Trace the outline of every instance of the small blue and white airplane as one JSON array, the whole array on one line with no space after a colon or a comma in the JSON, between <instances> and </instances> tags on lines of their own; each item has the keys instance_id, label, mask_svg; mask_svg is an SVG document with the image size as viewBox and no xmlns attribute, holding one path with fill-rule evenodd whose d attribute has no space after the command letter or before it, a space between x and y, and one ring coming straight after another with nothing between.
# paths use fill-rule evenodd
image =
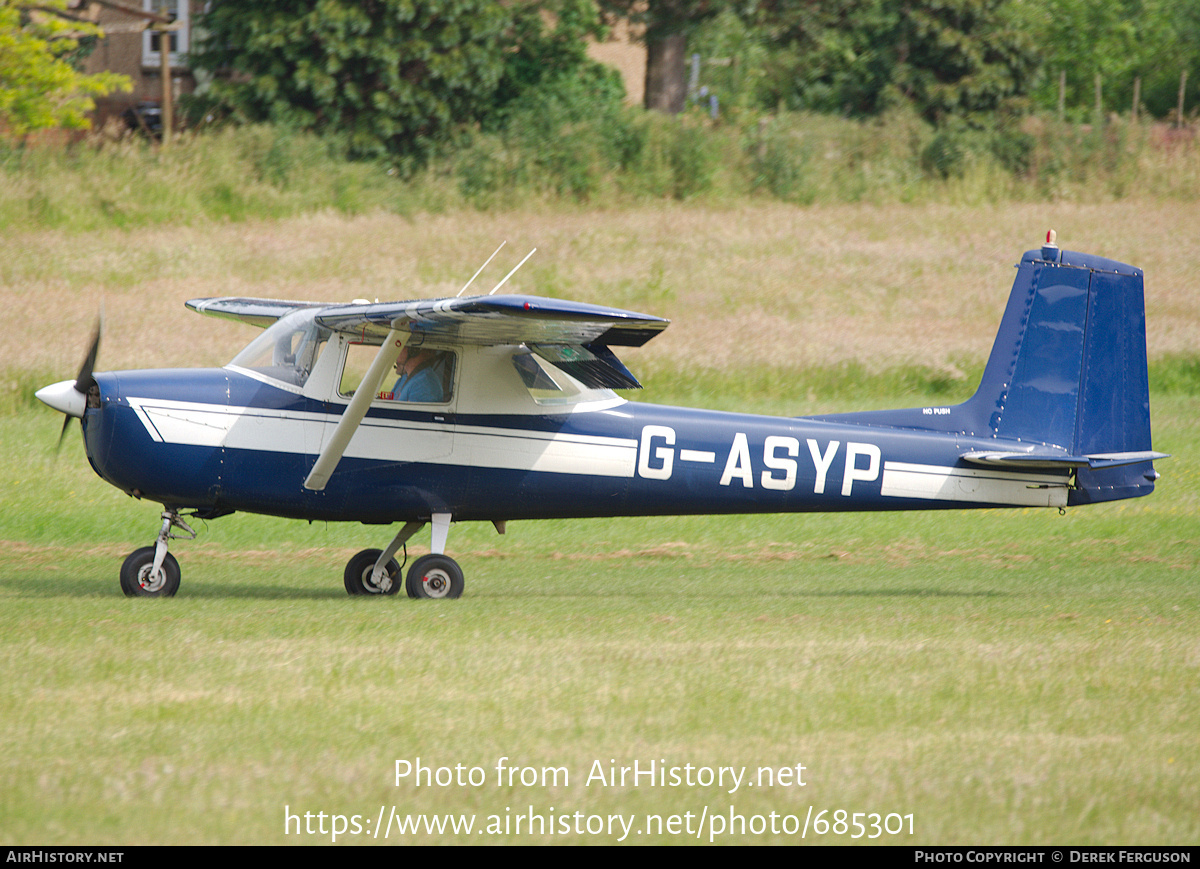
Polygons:
<instances>
[{"instance_id":1,"label":"small blue and white airplane","mask_svg":"<svg viewBox=\"0 0 1200 869\"><path fill-rule=\"evenodd\" d=\"M1151 442L1142 271L1109 259L1058 250L1051 232L1044 247L1024 254L981 384L965 404L796 418L782 418L630 403L612 391L641 386L611 348L640 346L666 328L667 320L613 308L523 295L494 295L382 303L324 304L231 297L188 300L190 309L267 328L223 369L93 372L100 331L77 378L40 389L42 402L81 421L88 460L98 475L131 496L164 505L156 544L133 551L120 570L121 589L129 596L174 596L180 584L180 567L168 550L169 539L195 535L182 516L209 519L241 511L312 520L402 525L385 549L364 549L344 569L349 594L395 594L402 580L395 554L426 524L432 525L431 553L416 560L406 575L405 590L413 598L459 597L464 573L444 551L452 521L491 521L502 534L508 520L580 517L1081 505L1147 495L1157 479Z\"/></svg>"}]
</instances>

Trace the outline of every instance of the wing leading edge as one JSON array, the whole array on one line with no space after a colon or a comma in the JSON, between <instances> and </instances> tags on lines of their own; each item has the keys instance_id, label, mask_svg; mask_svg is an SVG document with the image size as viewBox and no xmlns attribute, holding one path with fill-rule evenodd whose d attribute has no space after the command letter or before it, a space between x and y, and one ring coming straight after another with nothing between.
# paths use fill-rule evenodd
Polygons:
<instances>
[{"instance_id":1,"label":"wing leading edge","mask_svg":"<svg viewBox=\"0 0 1200 869\"><path fill-rule=\"evenodd\" d=\"M184 303L186 307L201 314L235 320L259 327L269 326L282 317L301 309L329 307L328 303L324 303L240 297L193 298Z\"/></svg>"},{"instance_id":2,"label":"wing leading edge","mask_svg":"<svg viewBox=\"0 0 1200 869\"><path fill-rule=\"evenodd\" d=\"M317 315L320 324L337 331L383 339L391 329L451 343L486 345L507 344L641 346L664 329L670 322L661 318L610 307L523 295L507 295L354 305L332 306Z\"/></svg>"},{"instance_id":3,"label":"wing leading edge","mask_svg":"<svg viewBox=\"0 0 1200 869\"><path fill-rule=\"evenodd\" d=\"M317 323L334 331L383 341L391 330L454 344L496 345L511 344L582 346L641 346L670 325L666 319L610 307L538 297L513 295L496 297L475 297L376 303L339 304L238 297L196 298L185 303L190 310L264 327L295 310L318 308Z\"/></svg>"}]
</instances>

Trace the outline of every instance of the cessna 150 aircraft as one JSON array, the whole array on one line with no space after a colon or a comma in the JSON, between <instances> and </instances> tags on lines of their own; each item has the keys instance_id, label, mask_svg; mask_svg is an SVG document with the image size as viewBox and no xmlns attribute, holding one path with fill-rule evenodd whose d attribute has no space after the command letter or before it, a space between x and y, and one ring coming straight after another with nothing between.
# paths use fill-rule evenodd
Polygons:
<instances>
[{"instance_id":1,"label":"cessna 150 aircraft","mask_svg":"<svg viewBox=\"0 0 1200 869\"><path fill-rule=\"evenodd\" d=\"M1051 232L1044 247L1024 253L981 384L972 399L958 405L792 418L777 418L626 402L612 391L640 386L611 348L641 346L668 326L661 318L600 306L522 295L494 295L382 303L327 304L242 298L194 299L189 309L267 328L223 369L93 372L100 330L77 378L46 387L36 395L71 418L81 418L87 456L97 475L132 496L163 504L157 543L131 553L120 570L121 588L129 596L171 596L180 586L179 564L167 550L170 538L194 534L183 515L211 519L241 510L302 519L403 525L384 550L368 549L351 558L343 577L349 594L395 594L402 582L395 554L424 524L432 525L431 554L418 558L406 575L406 592L416 598L459 597L464 587L462 570L444 553L451 521L491 520L502 534L508 520L575 517L1079 505L1147 495L1158 477L1151 448L1142 271L1109 259L1058 250Z\"/></svg>"}]
</instances>

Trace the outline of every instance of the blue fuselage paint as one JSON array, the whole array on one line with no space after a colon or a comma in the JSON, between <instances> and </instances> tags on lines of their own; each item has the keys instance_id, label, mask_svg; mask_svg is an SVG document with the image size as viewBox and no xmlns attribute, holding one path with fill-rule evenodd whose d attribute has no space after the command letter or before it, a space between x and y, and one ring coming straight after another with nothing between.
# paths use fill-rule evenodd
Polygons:
<instances>
[{"instance_id":1,"label":"blue fuselage paint","mask_svg":"<svg viewBox=\"0 0 1200 869\"><path fill-rule=\"evenodd\" d=\"M129 494L211 515L235 510L331 521L396 522L447 514L460 521L582 517L1072 505L1146 495L1154 489L1148 396L1142 272L1110 260L1048 248L1024 254L980 386L971 400L955 405L789 419L625 402L602 386L631 379L604 342L639 346L666 324L653 317L530 297L436 301L312 310L292 302L288 313L224 369L115 372L95 375L100 394L83 418L88 457L98 475ZM442 403L414 404L376 398L346 444L335 433L358 382L346 380L351 349L368 331L385 332L402 312L412 331L458 353L455 393ZM549 398L527 344L591 381ZM340 458L323 489L304 488L314 462L332 442ZM232 309L263 307L260 300L232 300Z\"/></svg>"},{"instance_id":2,"label":"blue fuselage paint","mask_svg":"<svg viewBox=\"0 0 1200 869\"><path fill-rule=\"evenodd\" d=\"M99 475L121 490L177 508L252 512L313 520L383 522L428 518L432 513L450 513L458 520L475 520L981 507L1048 502L1027 499L1023 489L1066 487L1066 474L1007 473L967 467L958 457L977 440L963 435L795 418L769 417L626 402L612 408L545 415L459 414L372 408L363 426L389 426L395 437L388 449L373 457L346 456L324 491L308 491L301 484L320 451L322 427L335 425L343 406L309 398L225 369L121 372L97 375L103 401L86 413L84 430L89 459ZM413 459L405 443L419 437L446 446ZM184 418L200 442L184 442L169 429Z\"/></svg>"}]
</instances>

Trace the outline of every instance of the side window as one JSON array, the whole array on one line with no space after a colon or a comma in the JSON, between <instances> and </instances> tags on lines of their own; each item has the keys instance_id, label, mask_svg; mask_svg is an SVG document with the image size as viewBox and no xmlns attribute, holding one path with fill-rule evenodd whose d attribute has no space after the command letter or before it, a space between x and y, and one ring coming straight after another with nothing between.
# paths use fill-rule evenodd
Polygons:
<instances>
[{"instance_id":1,"label":"side window","mask_svg":"<svg viewBox=\"0 0 1200 869\"><path fill-rule=\"evenodd\" d=\"M348 345L346 359L339 385L339 394L347 398L352 397L360 385L379 349L379 345L372 345L352 342Z\"/></svg>"},{"instance_id":2,"label":"side window","mask_svg":"<svg viewBox=\"0 0 1200 869\"><path fill-rule=\"evenodd\" d=\"M455 362L455 355L452 351L405 347L402 351L393 370L386 373L378 389L377 399L397 402L444 403L451 399ZM339 386L339 394L349 398L357 390L379 350L379 345L352 343L348 345L346 361Z\"/></svg>"},{"instance_id":3,"label":"side window","mask_svg":"<svg viewBox=\"0 0 1200 869\"><path fill-rule=\"evenodd\" d=\"M613 394L605 390L591 389L551 363L527 350L516 352L512 358L512 363L535 402L540 405L568 405L587 400L602 398L611 398Z\"/></svg>"}]
</instances>

